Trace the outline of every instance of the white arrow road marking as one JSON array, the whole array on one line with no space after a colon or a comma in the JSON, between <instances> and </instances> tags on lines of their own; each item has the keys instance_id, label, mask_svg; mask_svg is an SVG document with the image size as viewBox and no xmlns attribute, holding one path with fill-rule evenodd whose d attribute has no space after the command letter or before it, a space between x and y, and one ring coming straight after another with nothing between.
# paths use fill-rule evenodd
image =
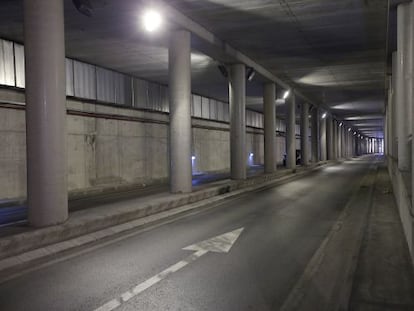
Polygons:
<instances>
[{"instance_id":1,"label":"white arrow road marking","mask_svg":"<svg viewBox=\"0 0 414 311\"><path fill-rule=\"evenodd\" d=\"M184 259L169 267L156 275L137 285L121 295L119 298L115 298L93 311L111 311L117 308L126 302L167 277L171 274L179 270L198 259L209 252L224 253L228 253L240 235L244 228L240 228L235 230L186 247L182 249L196 251Z\"/></svg>"}]
</instances>

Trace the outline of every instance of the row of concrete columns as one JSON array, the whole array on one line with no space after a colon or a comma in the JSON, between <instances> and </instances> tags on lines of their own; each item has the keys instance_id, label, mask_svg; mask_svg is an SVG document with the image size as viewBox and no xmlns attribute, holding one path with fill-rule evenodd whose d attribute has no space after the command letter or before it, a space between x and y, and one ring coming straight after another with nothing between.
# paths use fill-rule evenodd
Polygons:
<instances>
[{"instance_id":1,"label":"row of concrete columns","mask_svg":"<svg viewBox=\"0 0 414 311\"><path fill-rule=\"evenodd\" d=\"M64 17L63 0L24 0L24 24L26 68L27 178L29 221L33 226L45 226L64 222L68 216L66 129ZM169 48L169 92L170 114L169 148L170 154L170 190L175 193L192 191L191 140L191 37L187 30L178 30L171 33ZM246 179L246 119L245 112L246 70L244 64L233 64L229 68L230 139L231 167L231 179ZM321 118L317 107L311 107L311 160L315 162L350 156L346 149L352 143L345 133L331 117ZM276 169L276 112L275 107L276 91L274 83L265 83L263 92L264 106L265 173L273 173ZM296 164L296 98L293 90L287 101L286 134L287 168L295 169ZM309 153L309 104L301 103L301 153L302 165L308 165Z\"/></svg>"},{"instance_id":2,"label":"row of concrete columns","mask_svg":"<svg viewBox=\"0 0 414 311\"><path fill-rule=\"evenodd\" d=\"M412 163L412 136L414 124L412 120L413 108L413 101L414 41L414 2L400 3L397 8L397 50L392 55L392 72L388 82L388 100L385 111L385 153L389 159L397 162L398 169L402 172L411 172Z\"/></svg>"}]
</instances>

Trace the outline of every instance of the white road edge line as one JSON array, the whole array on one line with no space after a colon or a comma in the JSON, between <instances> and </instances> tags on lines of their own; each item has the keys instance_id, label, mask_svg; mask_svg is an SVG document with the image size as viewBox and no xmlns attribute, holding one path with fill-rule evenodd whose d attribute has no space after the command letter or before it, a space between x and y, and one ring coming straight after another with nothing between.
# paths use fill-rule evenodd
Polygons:
<instances>
[{"instance_id":1,"label":"white road edge line","mask_svg":"<svg viewBox=\"0 0 414 311\"><path fill-rule=\"evenodd\" d=\"M120 298L115 298L93 311L111 311L117 308L132 298L138 295L147 289L151 287L161 281L167 277L171 274L178 271L207 253L207 250L200 250L190 255L186 258L169 267L158 274L137 285L129 290L120 295Z\"/></svg>"},{"instance_id":2,"label":"white road edge line","mask_svg":"<svg viewBox=\"0 0 414 311\"><path fill-rule=\"evenodd\" d=\"M201 257L209 252L228 253L236 240L237 240L244 228L240 228L235 230L189 246L182 249L189 250L194 250L195 252L184 259L171 266L154 276L137 285L120 295L120 297L112 299L103 305L93 311L111 311L119 307L126 302L166 278L171 274L178 271Z\"/></svg>"}]
</instances>

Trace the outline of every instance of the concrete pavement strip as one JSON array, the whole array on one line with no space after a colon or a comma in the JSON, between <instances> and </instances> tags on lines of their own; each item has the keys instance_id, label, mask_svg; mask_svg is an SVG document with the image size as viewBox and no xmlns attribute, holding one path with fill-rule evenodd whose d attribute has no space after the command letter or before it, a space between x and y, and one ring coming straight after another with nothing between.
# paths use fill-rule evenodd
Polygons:
<instances>
[{"instance_id":1,"label":"concrete pavement strip","mask_svg":"<svg viewBox=\"0 0 414 311\"><path fill-rule=\"evenodd\" d=\"M332 227L331 230L312 257L299 280L290 292L280 311L309 310L315 310L315 305L319 311L337 311L348 310L348 305L351 293L355 270L357 265L365 226L367 222L373 194L378 167L374 166L362 179L356 186L352 196L339 217Z\"/></svg>"}]
</instances>

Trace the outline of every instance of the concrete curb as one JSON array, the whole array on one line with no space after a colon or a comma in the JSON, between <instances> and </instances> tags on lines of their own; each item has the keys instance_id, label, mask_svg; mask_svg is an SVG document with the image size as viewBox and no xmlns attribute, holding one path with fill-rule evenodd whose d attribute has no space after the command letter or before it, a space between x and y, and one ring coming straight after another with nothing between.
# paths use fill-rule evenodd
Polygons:
<instances>
[{"instance_id":1,"label":"concrete curb","mask_svg":"<svg viewBox=\"0 0 414 311\"><path fill-rule=\"evenodd\" d=\"M188 194L172 195L173 199L169 197L151 201L142 206L135 206L121 211L109 213L88 219L76 220L69 221L63 224L22 233L0 239L0 279L27 267L33 264L51 257L63 252L119 234L177 216L184 213L211 205L227 199L239 196L245 193L263 189L306 175L329 163L325 163L302 169L297 172L286 171L282 174L278 173L259 176L241 181L230 181L221 185L207 188Z\"/></svg>"}]
</instances>

